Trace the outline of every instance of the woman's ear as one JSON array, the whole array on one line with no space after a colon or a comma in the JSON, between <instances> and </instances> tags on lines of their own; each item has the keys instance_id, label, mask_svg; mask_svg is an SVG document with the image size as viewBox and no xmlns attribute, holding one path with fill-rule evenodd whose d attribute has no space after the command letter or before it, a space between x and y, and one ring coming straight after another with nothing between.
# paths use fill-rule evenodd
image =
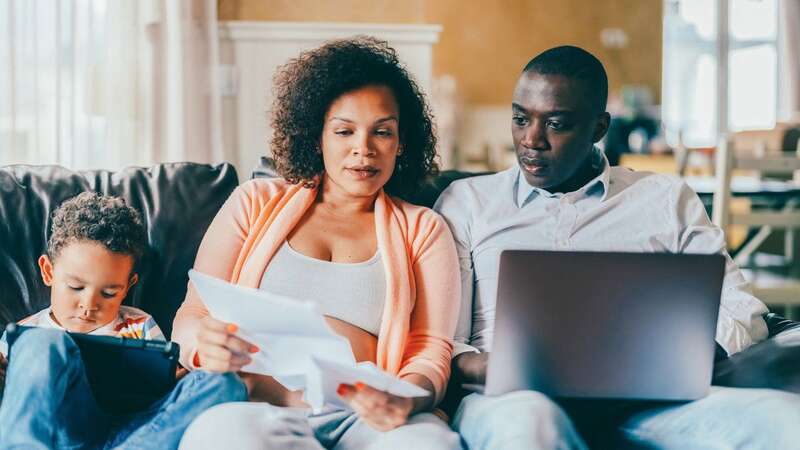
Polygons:
<instances>
[{"instance_id":1,"label":"woman's ear","mask_svg":"<svg viewBox=\"0 0 800 450\"><path fill-rule=\"evenodd\" d=\"M52 286L53 280L53 265L51 260L48 255L44 254L39 257L38 261L38 265L40 269L40 273L43 281L46 286Z\"/></svg>"}]
</instances>

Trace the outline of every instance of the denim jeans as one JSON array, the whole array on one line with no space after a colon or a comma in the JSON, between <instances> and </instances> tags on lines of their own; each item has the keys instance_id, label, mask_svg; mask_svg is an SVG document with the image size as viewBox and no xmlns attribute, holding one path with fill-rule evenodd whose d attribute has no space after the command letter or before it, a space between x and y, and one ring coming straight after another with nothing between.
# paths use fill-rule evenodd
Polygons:
<instances>
[{"instance_id":1,"label":"denim jeans","mask_svg":"<svg viewBox=\"0 0 800 450\"><path fill-rule=\"evenodd\" d=\"M195 417L210 407L223 402L246 400L246 387L236 374L218 375L197 371L182 378L171 392L145 410L132 414L119 415L106 412L96 403L87 380L79 349L66 332L41 328L25 331L14 344L9 359L4 397L0 408L0 449L77 449L92 448L173 449L177 447L184 431Z\"/></svg>"},{"instance_id":2,"label":"denim jeans","mask_svg":"<svg viewBox=\"0 0 800 450\"><path fill-rule=\"evenodd\" d=\"M578 432L605 431L615 439L612 444L592 444L592 448L681 449L710 449L727 450L740 449L763 450L800 448L800 395L776 390L712 387L710 395L697 401L664 403L602 402L586 403L583 408L560 405L539 393L527 391L515 392L495 397L473 394L464 399L454 417L453 426L461 435L470 450L517 449L587 449L586 442ZM599 430L599 426L613 427L613 430Z\"/></svg>"}]
</instances>

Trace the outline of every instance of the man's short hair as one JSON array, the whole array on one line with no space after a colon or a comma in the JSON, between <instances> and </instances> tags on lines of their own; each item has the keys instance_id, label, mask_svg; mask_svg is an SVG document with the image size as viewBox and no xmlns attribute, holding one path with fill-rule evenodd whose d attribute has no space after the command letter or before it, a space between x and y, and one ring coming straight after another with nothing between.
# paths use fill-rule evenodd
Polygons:
<instances>
[{"instance_id":1,"label":"man's short hair","mask_svg":"<svg viewBox=\"0 0 800 450\"><path fill-rule=\"evenodd\" d=\"M101 195L94 192L84 192L61 204L52 214L52 231L48 243L47 251L50 258L55 261L63 247L76 242L97 242L112 252L131 256L136 264L142 256L147 246L147 234L138 212L126 204L122 198Z\"/></svg>"},{"instance_id":2,"label":"man's short hair","mask_svg":"<svg viewBox=\"0 0 800 450\"><path fill-rule=\"evenodd\" d=\"M594 55L583 49L573 46L559 46L547 50L530 60L524 69L523 73L533 72L543 75L557 75L578 80L582 83L587 93L593 95L595 102L594 106L598 114L605 111L608 97L608 80L606 72L602 64Z\"/></svg>"}]
</instances>

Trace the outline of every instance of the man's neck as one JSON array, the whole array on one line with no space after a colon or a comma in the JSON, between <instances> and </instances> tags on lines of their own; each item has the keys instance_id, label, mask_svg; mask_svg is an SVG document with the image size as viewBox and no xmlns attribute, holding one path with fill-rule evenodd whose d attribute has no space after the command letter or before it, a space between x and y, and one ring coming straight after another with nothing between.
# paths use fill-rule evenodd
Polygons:
<instances>
[{"instance_id":1,"label":"man's neck","mask_svg":"<svg viewBox=\"0 0 800 450\"><path fill-rule=\"evenodd\" d=\"M568 193L576 191L585 186L588 182L597 177L600 172L593 164L594 152L591 152L576 172L569 179L557 186L544 189L551 193Z\"/></svg>"}]
</instances>

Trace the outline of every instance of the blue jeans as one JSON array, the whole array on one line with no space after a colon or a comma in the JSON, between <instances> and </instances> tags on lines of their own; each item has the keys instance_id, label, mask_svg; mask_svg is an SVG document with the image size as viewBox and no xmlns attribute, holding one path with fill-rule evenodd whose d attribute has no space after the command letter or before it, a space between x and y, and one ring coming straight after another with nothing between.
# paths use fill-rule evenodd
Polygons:
<instances>
[{"instance_id":1,"label":"blue jeans","mask_svg":"<svg viewBox=\"0 0 800 450\"><path fill-rule=\"evenodd\" d=\"M465 397L454 417L453 426L459 432L470 450L508 449L587 449L586 443L579 433L587 428L577 426L574 418L596 430L598 424L614 424L613 436L617 439L613 445L602 445L597 448L673 449L715 449L722 450L745 449L760 450L800 448L800 395L776 390L712 387L710 395L694 402L649 404L631 408L632 403L626 403L625 414L620 414L619 404L597 402L582 410L580 418L540 393L527 391L511 393L495 397L473 394Z\"/></svg>"},{"instance_id":2,"label":"blue jeans","mask_svg":"<svg viewBox=\"0 0 800 450\"><path fill-rule=\"evenodd\" d=\"M236 374L218 375L197 371L182 378L171 392L145 410L134 414L121 415L108 413L99 407L92 394L78 347L67 333L57 330L40 328L26 331L14 343L9 360L4 397L0 409L0 448L38 449L131 448L173 449L177 447L184 431L196 416L214 405L225 402L246 400L247 395L245 386Z\"/></svg>"}]
</instances>

